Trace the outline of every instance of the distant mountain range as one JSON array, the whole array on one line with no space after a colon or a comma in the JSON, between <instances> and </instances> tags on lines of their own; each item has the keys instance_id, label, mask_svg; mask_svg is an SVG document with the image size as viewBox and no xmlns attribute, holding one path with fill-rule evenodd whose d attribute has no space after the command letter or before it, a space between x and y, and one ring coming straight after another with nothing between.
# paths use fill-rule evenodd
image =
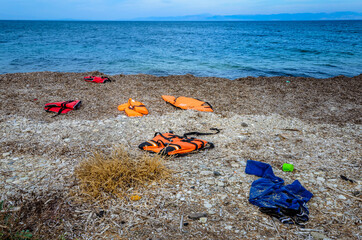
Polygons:
<instances>
[{"instance_id":1,"label":"distant mountain range","mask_svg":"<svg viewBox=\"0 0 362 240\"><path fill-rule=\"evenodd\" d=\"M354 12L335 12L333 13L301 13L291 14L287 13L264 15L213 15L209 14L193 15L181 16L159 17L150 17L131 19L137 21L298 21L321 20L362 20L362 13Z\"/></svg>"}]
</instances>

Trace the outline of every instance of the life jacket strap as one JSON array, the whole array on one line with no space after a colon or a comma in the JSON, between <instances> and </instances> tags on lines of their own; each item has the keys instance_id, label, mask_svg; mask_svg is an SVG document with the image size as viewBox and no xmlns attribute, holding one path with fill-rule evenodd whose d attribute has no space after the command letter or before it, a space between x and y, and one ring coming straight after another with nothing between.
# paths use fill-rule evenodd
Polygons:
<instances>
[{"instance_id":1,"label":"life jacket strap","mask_svg":"<svg viewBox=\"0 0 362 240\"><path fill-rule=\"evenodd\" d=\"M194 135L198 136L207 135L214 135L219 133L220 131L219 129L215 128L210 128L210 130L215 131L217 132L213 133L209 133L193 132L186 133L182 136L186 138L187 138L188 135Z\"/></svg>"},{"instance_id":2,"label":"life jacket strap","mask_svg":"<svg viewBox=\"0 0 362 240\"><path fill-rule=\"evenodd\" d=\"M213 111L213 108L211 104L207 102L206 101L205 103L201 105L206 105L204 104L208 105Z\"/></svg>"}]
</instances>

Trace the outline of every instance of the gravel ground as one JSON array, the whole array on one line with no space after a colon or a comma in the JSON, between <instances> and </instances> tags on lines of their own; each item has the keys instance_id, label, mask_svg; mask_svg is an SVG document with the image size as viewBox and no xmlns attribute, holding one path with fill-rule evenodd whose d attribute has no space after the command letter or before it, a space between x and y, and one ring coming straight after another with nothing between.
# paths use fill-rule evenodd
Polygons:
<instances>
[{"instance_id":1,"label":"gravel ground","mask_svg":"<svg viewBox=\"0 0 362 240\"><path fill-rule=\"evenodd\" d=\"M351 78L343 76L327 79L280 77L243 78L232 80L217 78L201 78L190 75L161 77L146 75L114 75L110 84L94 84L83 81L82 76L102 74L98 72L80 73L66 73L38 72L0 75L0 137L0 199L15 205L20 201L31 201L43 199L43 203L52 202L48 199L62 199L70 205L71 216L64 218L60 230L65 239L98 239L211 239L361 239L361 119L361 93L362 75ZM212 126L221 129L220 134L200 137L215 144L215 149L168 160L165 164L174 171L174 179L169 182L151 184L136 192L143 197L137 202L115 199L100 203L86 203L74 198L69 192L77 191L76 180L73 175L74 167L95 150L110 152L116 145L123 145L134 155L144 154L136 147L142 142L151 139L155 132L166 132L172 130L178 134L193 131L207 132ZM287 184L297 179L315 196L309 201L310 219L305 228L282 225L277 221L259 212L257 207L247 202L250 186L257 177L244 174L247 159L259 160L271 164L276 175L284 178ZM216 112L212 113L178 110L163 101L160 95L188 96L201 99L212 104ZM43 108L45 103L79 98L83 103L80 109L52 118L54 114L45 112ZM129 118L117 110L117 106L127 101L129 97L142 102L148 107L150 115L140 118ZM293 173L280 171L284 162L293 163L296 169ZM206 213L206 219L194 220L187 217L196 213ZM353 183L341 179L340 174L353 179Z\"/></svg>"}]
</instances>

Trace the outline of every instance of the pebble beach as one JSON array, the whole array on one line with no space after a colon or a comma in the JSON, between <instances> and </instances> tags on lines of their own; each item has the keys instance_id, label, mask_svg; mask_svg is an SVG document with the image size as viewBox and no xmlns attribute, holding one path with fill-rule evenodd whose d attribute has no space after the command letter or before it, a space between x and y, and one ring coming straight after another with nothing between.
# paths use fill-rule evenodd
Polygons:
<instances>
[{"instance_id":1,"label":"pebble beach","mask_svg":"<svg viewBox=\"0 0 362 240\"><path fill-rule=\"evenodd\" d=\"M38 217L43 223L41 228L34 223L32 233L45 239L99 239L361 239L361 218L362 189L361 172L362 75L351 77L341 76L325 79L294 77L248 77L232 80L223 78L182 75L159 77L151 75L110 75L111 83L97 84L84 81L82 77L90 75L105 75L100 72L70 73L51 72L0 74L0 182L0 200L16 206L29 206L40 204L53 215L60 214L62 221L46 218L41 213ZM164 164L174 172L172 181L150 184L137 191L130 189L130 194L136 193L142 197L139 201L113 198L103 202L87 202L76 198L73 193L78 190L77 180L74 175L74 169L95 151L111 152L116 146L122 146L134 156L145 154L137 147L140 143L152 139L155 133L173 131L178 134L195 131L208 133L210 128L217 128L221 130L219 134L199 137L213 143L215 148L181 157L166 159ZM257 207L248 202L250 186L258 177L244 174L247 159L265 162L271 165L276 176L283 178L288 185L297 179L314 195L307 205L310 211L309 220L304 228L293 225L285 225L259 211ZM213 113L176 109L162 100L161 95L185 96L197 98L210 103L214 109ZM65 101L70 99L83 101L80 109L56 117L43 109L47 102ZM149 115L139 118L128 118L124 112L117 111L117 106L126 102L130 97L147 105ZM294 172L282 172L283 162L294 164ZM342 175L353 181L341 179Z\"/></svg>"}]
</instances>

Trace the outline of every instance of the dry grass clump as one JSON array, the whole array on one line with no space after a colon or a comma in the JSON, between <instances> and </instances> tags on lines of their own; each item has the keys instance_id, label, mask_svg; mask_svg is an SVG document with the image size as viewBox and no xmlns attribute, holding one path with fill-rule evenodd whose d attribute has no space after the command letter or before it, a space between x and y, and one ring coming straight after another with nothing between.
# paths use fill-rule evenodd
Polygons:
<instances>
[{"instance_id":1,"label":"dry grass clump","mask_svg":"<svg viewBox=\"0 0 362 240\"><path fill-rule=\"evenodd\" d=\"M158 155L143 155L142 157L134 158L122 147L117 148L109 155L99 152L95 152L92 157L80 163L76 169L75 174L79 182L82 193L96 199L113 196L123 197L130 188L136 189L154 181L158 181L169 177L171 171L163 165L163 158Z\"/></svg>"}]
</instances>

